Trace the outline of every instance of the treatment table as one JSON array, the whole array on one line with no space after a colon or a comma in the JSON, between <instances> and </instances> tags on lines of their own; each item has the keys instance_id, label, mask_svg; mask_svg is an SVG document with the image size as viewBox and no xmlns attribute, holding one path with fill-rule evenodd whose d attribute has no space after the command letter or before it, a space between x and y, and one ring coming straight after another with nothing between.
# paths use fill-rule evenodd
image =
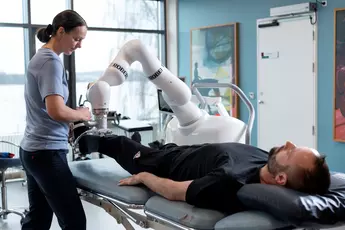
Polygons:
<instances>
[{"instance_id":1,"label":"treatment table","mask_svg":"<svg viewBox=\"0 0 345 230\"><path fill-rule=\"evenodd\" d=\"M245 230L294 229L299 227L281 221L264 212L258 211L245 211L228 216L218 211L202 209L195 207L183 202L170 201L158 195L153 193L143 186L118 186L118 181L131 175L126 171L111 158L105 158L70 162L70 168L76 180L78 189L81 199L100 207L101 207L112 216L127 229L134 229L128 220L132 220L135 224L144 228L163 229L210 229ZM145 214L140 214L134 210L141 210ZM310 228L317 229L313 224ZM302 226L308 230L309 226Z\"/></svg>"},{"instance_id":2,"label":"treatment table","mask_svg":"<svg viewBox=\"0 0 345 230\"><path fill-rule=\"evenodd\" d=\"M163 229L180 229L251 230L290 229L302 228L307 229L317 229L333 227L345 224L345 174L332 176L331 191L324 197L312 197L287 190L281 187L258 184L244 185L237 195L239 199L249 211L245 211L230 215L213 210L208 210L195 207L184 202L170 201L152 192L144 186L118 186L118 182L122 179L131 176L128 172L123 169L113 158L106 158L70 162L70 168L76 180L78 189L81 199L103 208L127 229L134 229L129 220L144 228ZM209 84L194 84L192 90L202 103L201 107L205 108L205 101L196 88L201 87L229 87L237 93L247 106L250 112L247 126L245 126L245 132L237 132L245 136L245 143L250 143L250 135L255 116L254 107L246 96L238 87L231 84ZM234 125L233 131L237 133ZM143 212L139 214L136 210Z\"/></svg>"}]
</instances>

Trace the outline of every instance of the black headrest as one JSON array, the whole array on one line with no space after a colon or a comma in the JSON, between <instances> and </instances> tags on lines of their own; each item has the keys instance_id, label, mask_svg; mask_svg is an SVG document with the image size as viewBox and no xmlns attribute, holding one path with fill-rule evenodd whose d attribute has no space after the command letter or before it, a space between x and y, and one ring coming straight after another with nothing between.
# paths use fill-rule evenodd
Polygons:
<instances>
[{"instance_id":1,"label":"black headrest","mask_svg":"<svg viewBox=\"0 0 345 230\"><path fill-rule=\"evenodd\" d=\"M324 195L311 195L305 194L289 189L280 186L259 184L248 184L244 186L239 190L238 195L239 199L248 209L259 210L270 214L278 219L285 221L296 226L325 225L333 225L339 222L345 223L345 174L332 172L331 175L331 184L328 193Z\"/></svg>"}]
</instances>

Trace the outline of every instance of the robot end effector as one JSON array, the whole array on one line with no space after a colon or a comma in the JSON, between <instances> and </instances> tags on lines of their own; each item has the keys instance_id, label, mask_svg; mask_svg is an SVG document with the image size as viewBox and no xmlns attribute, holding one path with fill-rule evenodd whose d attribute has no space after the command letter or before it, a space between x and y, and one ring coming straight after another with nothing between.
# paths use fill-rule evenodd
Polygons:
<instances>
[{"instance_id":1,"label":"robot end effector","mask_svg":"<svg viewBox=\"0 0 345 230\"><path fill-rule=\"evenodd\" d=\"M86 96L92 107L92 112L95 116L96 123L98 123L97 128L106 128L107 120L107 114L109 110L110 94L110 87L120 85L128 78L128 70L133 62L138 61L141 63L144 73L150 81L162 90L164 98L174 112L174 114L178 120L180 126L186 126L194 123L199 120L202 115L202 111L191 101L192 94L188 86L161 64L161 62L154 55L150 53L146 46L139 40L135 39L128 42L122 47L117 55L102 75L88 90Z\"/></svg>"}]
</instances>

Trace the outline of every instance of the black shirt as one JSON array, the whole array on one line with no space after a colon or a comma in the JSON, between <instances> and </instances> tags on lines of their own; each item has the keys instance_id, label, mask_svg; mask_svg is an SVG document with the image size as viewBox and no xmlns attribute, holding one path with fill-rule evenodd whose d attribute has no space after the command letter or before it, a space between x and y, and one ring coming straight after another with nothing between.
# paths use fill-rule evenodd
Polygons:
<instances>
[{"instance_id":1,"label":"black shirt","mask_svg":"<svg viewBox=\"0 0 345 230\"><path fill-rule=\"evenodd\" d=\"M267 163L268 157L268 153L256 147L239 143L219 143L215 144L205 144L189 146L178 146L171 144L166 145L161 149L163 157L161 162L160 175L176 181L184 181L193 180L187 191L186 198L187 203L203 208L216 209L220 211L231 213L239 211L241 207L236 195L237 191L245 184L252 183L260 183L259 173L261 168Z\"/></svg>"}]
</instances>

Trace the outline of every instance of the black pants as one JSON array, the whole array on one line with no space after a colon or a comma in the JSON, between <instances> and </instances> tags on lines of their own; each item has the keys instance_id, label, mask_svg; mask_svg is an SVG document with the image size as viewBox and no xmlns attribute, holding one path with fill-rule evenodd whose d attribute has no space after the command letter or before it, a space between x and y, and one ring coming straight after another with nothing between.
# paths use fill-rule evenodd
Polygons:
<instances>
[{"instance_id":1,"label":"black pants","mask_svg":"<svg viewBox=\"0 0 345 230\"><path fill-rule=\"evenodd\" d=\"M31 152L27 152L20 148L20 157L27 176L28 196L30 205L28 214L26 216L22 224L22 230L49 230L52 222L53 212L57 217L60 227L64 230L86 230L86 217L79 197L77 193L75 181L67 163L66 150L46 150Z\"/></svg>"},{"instance_id":2,"label":"black pants","mask_svg":"<svg viewBox=\"0 0 345 230\"><path fill-rule=\"evenodd\" d=\"M101 137L99 141L99 153L106 155L116 160L119 165L120 165L131 174L137 174L143 172L157 173L159 166L159 160L161 156L161 151L158 151L145 146L124 136L110 135L111 136Z\"/></svg>"},{"instance_id":3,"label":"black pants","mask_svg":"<svg viewBox=\"0 0 345 230\"><path fill-rule=\"evenodd\" d=\"M131 174L137 174L141 172L148 172L160 177L168 177L170 174L170 169L172 166L173 159L175 158L179 151L172 151L177 146L173 144L166 145L159 149L154 149L143 145L125 136L109 135L102 137L95 135L86 135L80 139L79 145L79 149L82 154L87 154L95 152L106 155L116 160L119 165Z\"/></svg>"}]
</instances>

